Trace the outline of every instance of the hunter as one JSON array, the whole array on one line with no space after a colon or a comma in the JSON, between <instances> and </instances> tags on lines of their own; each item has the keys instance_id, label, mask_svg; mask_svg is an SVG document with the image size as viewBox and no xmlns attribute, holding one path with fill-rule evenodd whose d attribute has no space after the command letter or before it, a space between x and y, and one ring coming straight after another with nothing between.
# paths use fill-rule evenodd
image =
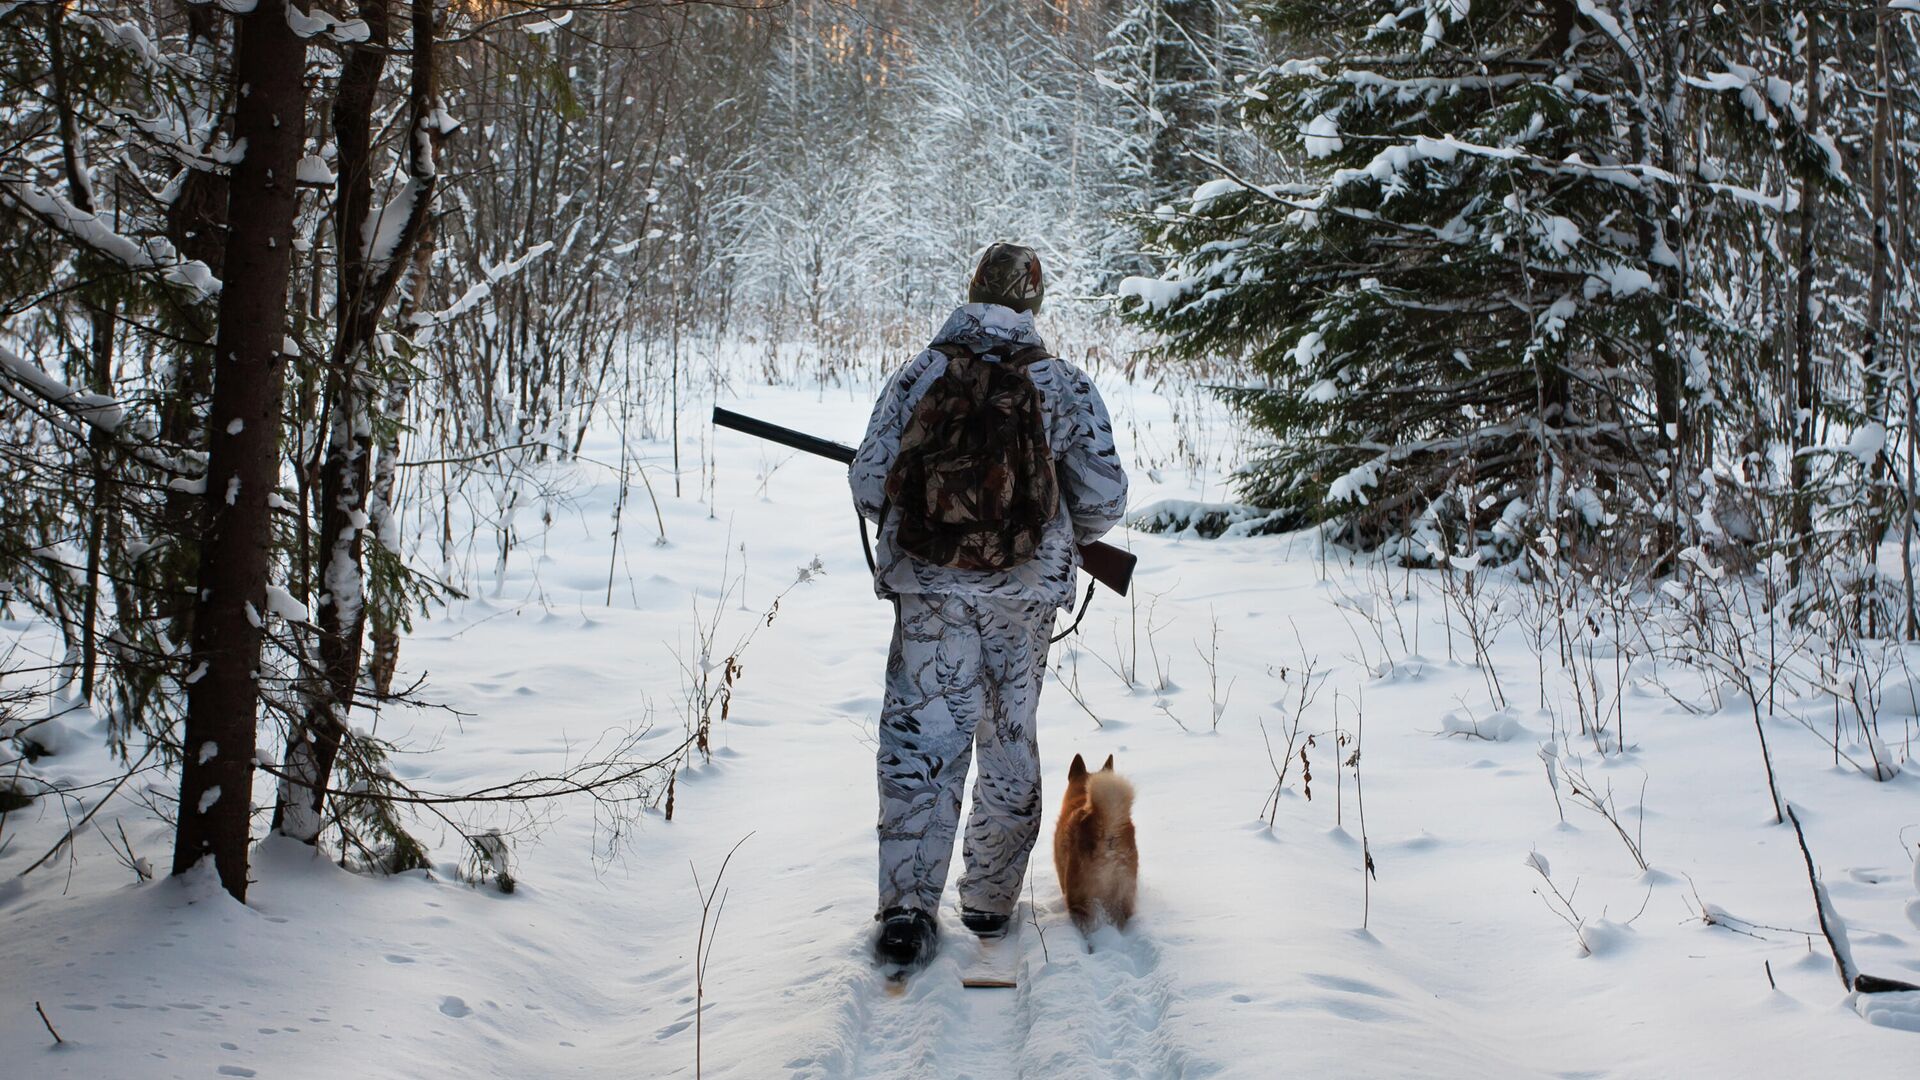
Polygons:
<instances>
[{"instance_id":1,"label":"hunter","mask_svg":"<svg viewBox=\"0 0 1920 1080\"><path fill-rule=\"evenodd\" d=\"M961 922L988 940L1005 934L1039 830L1042 804L1035 717L1055 612L1072 606L1079 545L1100 538L1123 517L1128 488L1104 403L1086 374L1049 351L1034 325L1045 292L1040 259L1031 248L996 242L983 253L971 278L966 304L953 311L930 345L887 381L849 474L858 513L878 524L875 590L896 607L878 738L879 844L877 959L904 967L922 966L938 948L939 916L970 761L977 749L979 768L965 834L963 873L958 884Z\"/></svg>"}]
</instances>

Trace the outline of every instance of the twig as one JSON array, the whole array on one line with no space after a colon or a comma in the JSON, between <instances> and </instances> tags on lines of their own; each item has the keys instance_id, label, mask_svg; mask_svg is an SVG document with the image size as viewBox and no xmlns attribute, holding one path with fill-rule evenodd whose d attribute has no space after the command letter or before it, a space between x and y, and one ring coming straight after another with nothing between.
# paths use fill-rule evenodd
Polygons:
<instances>
[{"instance_id":1,"label":"twig","mask_svg":"<svg viewBox=\"0 0 1920 1080\"><path fill-rule=\"evenodd\" d=\"M126 781L139 771L158 744L150 743L146 751L132 769L118 779L105 796L62 836L59 841L36 861L21 871L18 876L22 878L50 860L70 842L80 829L84 827L100 809L108 803Z\"/></svg>"},{"instance_id":2,"label":"twig","mask_svg":"<svg viewBox=\"0 0 1920 1080\"><path fill-rule=\"evenodd\" d=\"M1360 768L1364 729L1364 689L1355 705L1357 726L1354 748L1349 762L1355 770L1357 807L1361 834L1363 857L1363 931L1370 927L1370 886L1376 876L1364 814L1364 799Z\"/></svg>"},{"instance_id":3,"label":"twig","mask_svg":"<svg viewBox=\"0 0 1920 1080\"><path fill-rule=\"evenodd\" d=\"M56 1045L63 1045L64 1041L52 1024L40 1002L36 1000L35 1008L47 1029L55 1040Z\"/></svg>"},{"instance_id":4,"label":"twig","mask_svg":"<svg viewBox=\"0 0 1920 1080\"><path fill-rule=\"evenodd\" d=\"M1530 857L1528 863L1540 876L1564 909L1563 911L1537 889L1533 890L1550 910L1573 930L1584 955L1592 955L1592 950L1584 938L1584 918L1579 916L1570 896L1561 892L1537 857ZM1574 888L1577 894L1578 881Z\"/></svg>"},{"instance_id":5,"label":"twig","mask_svg":"<svg viewBox=\"0 0 1920 1080\"><path fill-rule=\"evenodd\" d=\"M1816 902L1816 909L1822 933L1828 943L1844 988L1851 991L1854 987L1858 973L1853 964L1850 951L1838 934L1845 934L1843 925L1837 930L1829 920L1830 900L1818 877L1801 825L1791 804L1784 803L1786 819L1793 825L1806 866ZM1838 921L1836 912L1834 922Z\"/></svg>"},{"instance_id":6,"label":"twig","mask_svg":"<svg viewBox=\"0 0 1920 1080\"><path fill-rule=\"evenodd\" d=\"M1098 716L1084 700L1072 681L1065 678L1060 666L1057 662L1054 669L1057 676L1056 680L1095 723L1097 728L1105 726Z\"/></svg>"},{"instance_id":7,"label":"twig","mask_svg":"<svg viewBox=\"0 0 1920 1080\"><path fill-rule=\"evenodd\" d=\"M1043 963L1050 963L1050 956L1044 938L1044 932L1038 920L1037 913L1037 887L1035 883L1036 879L1030 875L1029 880L1030 893L1029 912L1030 918L1041 943L1043 952Z\"/></svg>"},{"instance_id":8,"label":"twig","mask_svg":"<svg viewBox=\"0 0 1920 1080\"><path fill-rule=\"evenodd\" d=\"M704 1009L704 979L712 946L709 940L709 914L712 918L712 930L717 939L717 928L727 895L720 892L721 881L731 859L740 846L754 834L750 831L732 846L717 872L711 889L706 889L701 885L696 867L690 862L697 893L701 898L701 922L697 940L695 957L696 998L696 1078L701 1077ZM720 900L718 908L713 905L716 893Z\"/></svg>"}]
</instances>

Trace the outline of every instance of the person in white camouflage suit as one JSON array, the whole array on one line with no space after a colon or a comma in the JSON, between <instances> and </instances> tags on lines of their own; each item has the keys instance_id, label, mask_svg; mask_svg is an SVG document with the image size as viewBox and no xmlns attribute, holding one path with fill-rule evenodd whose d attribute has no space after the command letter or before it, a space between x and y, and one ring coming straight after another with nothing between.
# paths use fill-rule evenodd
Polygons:
<instances>
[{"instance_id":1,"label":"person in white camouflage suit","mask_svg":"<svg viewBox=\"0 0 1920 1080\"><path fill-rule=\"evenodd\" d=\"M929 346L887 381L849 474L857 511L878 524L876 591L897 606L878 741L879 933L874 946L880 959L909 966L926 961L937 944L939 906L946 881L969 763L977 751L979 770L966 830L963 874L958 885L963 924L986 938L1003 934L1018 897L1042 816L1035 716L1055 611L1072 605L1079 544L1099 539L1123 517L1128 487L1104 404L1085 372L1051 354L1026 366L1037 390L1060 496L1060 510L1047 523L1033 558L998 573L929 564L901 550L887 509L886 482L916 404L945 369L954 347L996 359L1045 346L1033 323L1045 291L1037 254L1028 248L996 243L984 253L971 280L968 303L954 311Z\"/></svg>"}]
</instances>

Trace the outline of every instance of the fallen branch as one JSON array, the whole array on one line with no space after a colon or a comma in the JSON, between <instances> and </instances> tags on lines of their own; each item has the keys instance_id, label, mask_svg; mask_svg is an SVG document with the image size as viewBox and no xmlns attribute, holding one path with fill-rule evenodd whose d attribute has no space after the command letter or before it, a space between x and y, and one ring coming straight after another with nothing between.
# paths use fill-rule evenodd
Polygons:
<instances>
[{"instance_id":1,"label":"fallen branch","mask_svg":"<svg viewBox=\"0 0 1920 1080\"><path fill-rule=\"evenodd\" d=\"M1803 831L1793 808L1789 802L1786 806L1786 817L1794 827L1815 897L1821 929L1828 942L1844 987L1849 990L1867 994L1889 992L1920 990L1920 985L1858 973L1845 938L1845 925L1832 905L1831 899L1819 879Z\"/></svg>"}]
</instances>

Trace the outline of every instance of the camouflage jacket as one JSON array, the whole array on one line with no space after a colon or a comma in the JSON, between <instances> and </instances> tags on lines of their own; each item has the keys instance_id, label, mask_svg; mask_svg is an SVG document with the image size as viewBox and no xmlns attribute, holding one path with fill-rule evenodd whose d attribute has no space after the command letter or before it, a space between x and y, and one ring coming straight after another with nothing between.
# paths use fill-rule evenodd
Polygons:
<instances>
[{"instance_id":1,"label":"camouflage jacket","mask_svg":"<svg viewBox=\"0 0 1920 1080\"><path fill-rule=\"evenodd\" d=\"M1074 602L1074 574L1079 562L1076 544L1100 538L1123 517L1129 483L1116 453L1108 411L1088 376L1067 361L1055 358L1034 363L1027 369L1040 393L1061 494L1061 511L1049 524L1033 559L1003 572L968 571L927 564L899 550L894 542L895 521L883 521L876 550L876 590L883 598L902 593L939 593L1047 602L1069 608ZM889 379L879 398L849 475L855 506L867 520L880 521L885 482L906 425L926 388L945 370L947 356L930 346ZM967 304L954 311L932 343L960 345L977 352L1045 344L1034 328L1033 315L990 304Z\"/></svg>"}]
</instances>

